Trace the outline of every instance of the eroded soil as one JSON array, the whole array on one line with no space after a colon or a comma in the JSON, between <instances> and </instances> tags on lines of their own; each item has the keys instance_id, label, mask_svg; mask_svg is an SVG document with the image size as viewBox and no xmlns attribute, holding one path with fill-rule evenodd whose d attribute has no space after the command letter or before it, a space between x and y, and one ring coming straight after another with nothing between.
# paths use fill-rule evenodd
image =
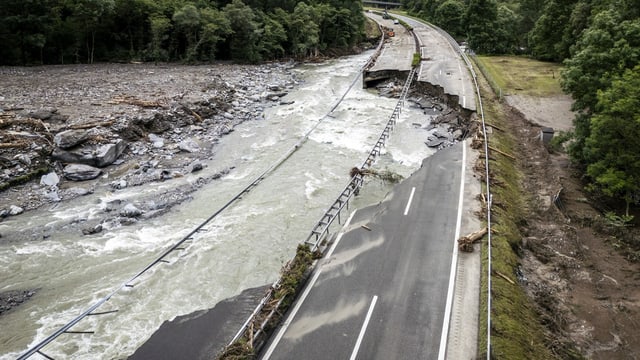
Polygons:
<instances>
[{"instance_id":1,"label":"eroded soil","mask_svg":"<svg viewBox=\"0 0 640 360\"><path fill-rule=\"evenodd\" d=\"M539 140L541 125L565 129L568 118L558 116L563 110L542 111L541 107L552 108L564 101L552 102L521 101L514 103L518 109L505 105L513 131L518 140L519 164L524 173L523 186L530 199L521 251L521 281L528 295L534 300L549 333L547 339L561 359L568 357L573 346L582 356L591 359L640 359L640 264L628 261L624 254L616 249L617 240L605 230L606 224L601 213L594 209L583 189L578 172L572 167L566 154L550 152ZM542 124L530 122L523 113L544 116ZM559 194L560 201L554 205L553 197Z\"/></svg>"}]
</instances>

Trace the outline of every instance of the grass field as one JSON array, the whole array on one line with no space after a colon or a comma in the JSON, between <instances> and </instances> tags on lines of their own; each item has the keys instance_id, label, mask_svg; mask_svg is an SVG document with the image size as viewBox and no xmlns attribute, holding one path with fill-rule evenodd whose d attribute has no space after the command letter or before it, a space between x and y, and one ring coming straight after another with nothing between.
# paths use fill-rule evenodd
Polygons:
<instances>
[{"instance_id":1,"label":"grass field","mask_svg":"<svg viewBox=\"0 0 640 360\"><path fill-rule=\"evenodd\" d=\"M538 61L524 57L510 56L479 56L475 58L484 74L490 78L491 85L497 93L502 89L502 95L512 94L527 95L541 97L557 96L563 94L560 86L560 73L562 68L561 64ZM496 85L499 89L495 89Z\"/></svg>"}]
</instances>

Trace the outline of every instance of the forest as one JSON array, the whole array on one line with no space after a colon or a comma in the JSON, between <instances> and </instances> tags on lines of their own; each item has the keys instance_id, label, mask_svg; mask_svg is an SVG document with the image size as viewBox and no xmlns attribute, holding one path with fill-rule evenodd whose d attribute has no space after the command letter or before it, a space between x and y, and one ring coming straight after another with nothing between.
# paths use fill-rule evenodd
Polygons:
<instances>
[{"instance_id":1,"label":"forest","mask_svg":"<svg viewBox=\"0 0 640 360\"><path fill-rule=\"evenodd\" d=\"M618 202L629 220L629 206L640 203L640 104L640 3L635 0L403 0L403 6L412 14L435 24L446 30L460 41L466 41L471 49L480 54L519 54L545 61L562 62L564 66L561 82L564 91L571 95L574 101L573 110L577 113L574 132L568 135L568 149L573 161L583 172L587 190L604 200Z\"/></svg>"},{"instance_id":2,"label":"forest","mask_svg":"<svg viewBox=\"0 0 640 360\"><path fill-rule=\"evenodd\" d=\"M0 6L0 65L24 65L145 61L209 62L217 60L251 63L287 58L302 59L323 55L345 54L355 49L364 39L364 19L362 2L355 0L19 0L1 0ZM583 170L587 187L592 193L624 204L628 216L630 206L640 202L640 117L636 111L640 106L640 5L637 0L401 0L405 11L441 27L478 54L515 54L564 64L561 83L564 90L574 98L575 131L568 135L571 160Z\"/></svg>"},{"instance_id":3,"label":"forest","mask_svg":"<svg viewBox=\"0 0 640 360\"><path fill-rule=\"evenodd\" d=\"M364 22L361 2L345 0L309 0L305 2L292 0L40 0L1 0L0 8L0 65L21 65L87 63L113 61L161 61L210 62L216 60L231 60L236 62L253 63L288 57L301 58L316 56L324 52L345 53L362 41Z\"/></svg>"}]
</instances>

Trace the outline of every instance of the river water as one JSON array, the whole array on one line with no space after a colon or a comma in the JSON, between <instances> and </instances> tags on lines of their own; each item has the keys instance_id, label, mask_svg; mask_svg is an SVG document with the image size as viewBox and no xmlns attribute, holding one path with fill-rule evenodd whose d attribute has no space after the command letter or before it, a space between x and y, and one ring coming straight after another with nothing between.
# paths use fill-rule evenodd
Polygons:
<instances>
[{"instance_id":1,"label":"river water","mask_svg":"<svg viewBox=\"0 0 640 360\"><path fill-rule=\"evenodd\" d=\"M124 358L131 354L166 320L198 310L210 308L223 299L237 295L244 289L272 283L278 276L282 265L294 255L297 244L305 240L313 226L349 181L349 168L361 165L387 123L397 100L380 97L374 91L361 89L361 78L337 109L322 121L303 146L248 194L217 217L185 244L185 251L176 251L166 258L170 262L160 264L117 293L96 311L119 310L114 314L88 317L73 327L72 331L94 331L94 334L64 334L43 349L46 354L55 358L94 359ZM293 70L303 82L286 97L296 103L267 109L264 120L245 122L221 140L205 171L212 173L234 166L228 174L198 190L190 200L174 208L166 214L134 225L108 229L99 235L87 236L64 232L40 241L7 243L0 246L0 292L15 289L38 289L36 295L23 305L0 317L0 355L2 359L12 359L49 335L118 287L215 212L296 144L306 132L319 122L349 86L371 52L314 65L303 65ZM396 128L373 169L386 169L408 176L434 151L424 145L428 132L413 125L429 121L421 110L410 108L407 102ZM193 175L159 184L151 184L107 194L94 194L61 204L56 208L39 210L0 222L0 230L9 227L20 228L66 221L74 217L90 218L105 203L116 198L133 199L142 192L153 193L166 186L179 186L198 179ZM380 201L391 186L370 178L352 206L358 207Z\"/></svg>"}]
</instances>

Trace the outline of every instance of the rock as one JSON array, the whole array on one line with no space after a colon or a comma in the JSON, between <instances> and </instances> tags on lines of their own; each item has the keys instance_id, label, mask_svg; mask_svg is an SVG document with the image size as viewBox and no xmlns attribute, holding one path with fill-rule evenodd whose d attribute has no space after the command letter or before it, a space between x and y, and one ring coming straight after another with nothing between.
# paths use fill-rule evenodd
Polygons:
<instances>
[{"instance_id":1,"label":"rock","mask_svg":"<svg viewBox=\"0 0 640 360\"><path fill-rule=\"evenodd\" d=\"M192 163L191 172L194 172L201 171L203 168L204 167L202 163L198 162L197 162L193 164Z\"/></svg>"},{"instance_id":2,"label":"rock","mask_svg":"<svg viewBox=\"0 0 640 360\"><path fill-rule=\"evenodd\" d=\"M128 185L126 180L122 179L118 181L115 181L110 184L112 188L118 190L126 188L127 186Z\"/></svg>"},{"instance_id":3,"label":"rock","mask_svg":"<svg viewBox=\"0 0 640 360\"><path fill-rule=\"evenodd\" d=\"M231 114L227 112L226 111L223 115L223 117L227 119L232 120L234 119L234 116Z\"/></svg>"},{"instance_id":4,"label":"rock","mask_svg":"<svg viewBox=\"0 0 640 360\"><path fill-rule=\"evenodd\" d=\"M24 212L24 209L21 207L15 205L11 205L8 212L8 215L13 216L18 215Z\"/></svg>"},{"instance_id":5,"label":"rock","mask_svg":"<svg viewBox=\"0 0 640 360\"><path fill-rule=\"evenodd\" d=\"M437 147L441 145L445 140L446 139L430 137L425 143L428 147Z\"/></svg>"},{"instance_id":6,"label":"rock","mask_svg":"<svg viewBox=\"0 0 640 360\"><path fill-rule=\"evenodd\" d=\"M119 140L115 143L107 144L99 147L95 156L96 164L97 167L104 167L109 165L113 163L122 153L126 147L126 142Z\"/></svg>"},{"instance_id":7,"label":"rock","mask_svg":"<svg viewBox=\"0 0 640 360\"><path fill-rule=\"evenodd\" d=\"M45 192L44 197L53 202L57 202L61 201L61 199L58 193L58 190L56 186L55 186L51 189Z\"/></svg>"},{"instance_id":8,"label":"rock","mask_svg":"<svg viewBox=\"0 0 640 360\"><path fill-rule=\"evenodd\" d=\"M148 136L149 140L154 148L162 148L164 145L164 139L161 137L151 133Z\"/></svg>"},{"instance_id":9,"label":"rock","mask_svg":"<svg viewBox=\"0 0 640 360\"><path fill-rule=\"evenodd\" d=\"M462 140L463 135L463 131L460 129L458 129L454 131L453 134L452 133L454 139L459 141Z\"/></svg>"},{"instance_id":10,"label":"rock","mask_svg":"<svg viewBox=\"0 0 640 360\"><path fill-rule=\"evenodd\" d=\"M14 158L26 165L31 165L31 159L29 155L22 153L21 154L17 154Z\"/></svg>"},{"instance_id":11,"label":"rock","mask_svg":"<svg viewBox=\"0 0 640 360\"><path fill-rule=\"evenodd\" d=\"M291 100L289 101L280 101L280 103L278 104L283 105L290 105L295 103L295 101Z\"/></svg>"},{"instance_id":12,"label":"rock","mask_svg":"<svg viewBox=\"0 0 640 360\"><path fill-rule=\"evenodd\" d=\"M127 143L121 139L114 143L108 144L96 147L85 147L68 151L60 149L55 149L51 156L54 159L66 163L82 164L100 168L112 164L122 153L126 149Z\"/></svg>"},{"instance_id":13,"label":"rock","mask_svg":"<svg viewBox=\"0 0 640 360\"><path fill-rule=\"evenodd\" d=\"M93 193L93 191L89 189L78 187L72 187L67 190L67 192L73 195L80 196L84 196Z\"/></svg>"},{"instance_id":14,"label":"rock","mask_svg":"<svg viewBox=\"0 0 640 360\"><path fill-rule=\"evenodd\" d=\"M268 86L266 87L271 91L278 92L282 90L282 87L279 85L275 84L266 85Z\"/></svg>"},{"instance_id":15,"label":"rock","mask_svg":"<svg viewBox=\"0 0 640 360\"><path fill-rule=\"evenodd\" d=\"M0 315L28 301L31 297L35 295L35 291L31 290L13 290L0 293Z\"/></svg>"},{"instance_id":16,"label":"rock","mask_svg":"<svg viewBox=\"0 0 640 360\"><path fill-rule=\"evenodd\" d=\"M98 177L102 172L102 170L88 165L82 164L70 164L65 167L63 171L64 175L68 180L77 181L82 181L94 179Z\"/></svg>"},{"instance_id":17,"label":"rock","mask_svg":"<svg viewBox=\"0 0 640 360\"><path fill-rule=\"evenodd\" d=\"M28 115L33 118L43 120L47 120L51 118L57 111L57 109L53 108L55 109L42 109L32 112L31 111Z\"/></svg>"},{"instance_id":18,"label":"rock","mask_svg":"<svg viewBox=\"0 0 640 360\"><path fill-rule=\"evenodd\" d=\"M121 216L126 217L137 217L141 215L142 213L143 212L134 205L130 203L128 203L122 210L120 213Z\"/></svg>"},{"instance_id":19,"label":"rock","mask_svg":"<svg viewBox=\"0 0 640 360\"><path fill-rule=\"evenodd\" d=\"M117 199L107 202L104 211L106 212L110 212L115 210L121 205L122 201L123 200Z\"/></svg>"},{"instance_id":20,"label":"rock","mask_svg":"<svg viewBox=\"0 0 640 360\"><path fill-rule=\"evenodd\" d=\"M178 144L178 148L183 151L191 153L199 152L200 151L200 147L194 140L190 139L186 139Z\"/></svg>"},{"instance_id":21,"label":"rock","mask_svg":"<svg viewBox=\"0 0 640 360\"><path fill-rule=\"evenodd\" d=\"M54 171L50 173L42 176L40 182L41 185L48 186L54 186L58 184L60 180L58 176Z\"/></svg>"},{"instance_id":22,"label":"rock","mask_svg":"<svg viewBox=\"0 0 640 360\"><path fill-rule=\"evenodd\" d=\"M102 224L99 224L93 227L82 229L83 236L84 235L89 235L98 233L102 232L103 228Z\"/></svg>"},{"instance_id":23,"label":"rock","mask_svg":"<svg viewBox=\"0 0 640 360\"><path fill-rule=\"evenodd\" d=\"M56 146L62 149L68 149L76 146L81 144L86 141L89 137L89 132L84 130L67 130L56 134L54 137L54 142Z\"/></svg>"}]
</instances>

